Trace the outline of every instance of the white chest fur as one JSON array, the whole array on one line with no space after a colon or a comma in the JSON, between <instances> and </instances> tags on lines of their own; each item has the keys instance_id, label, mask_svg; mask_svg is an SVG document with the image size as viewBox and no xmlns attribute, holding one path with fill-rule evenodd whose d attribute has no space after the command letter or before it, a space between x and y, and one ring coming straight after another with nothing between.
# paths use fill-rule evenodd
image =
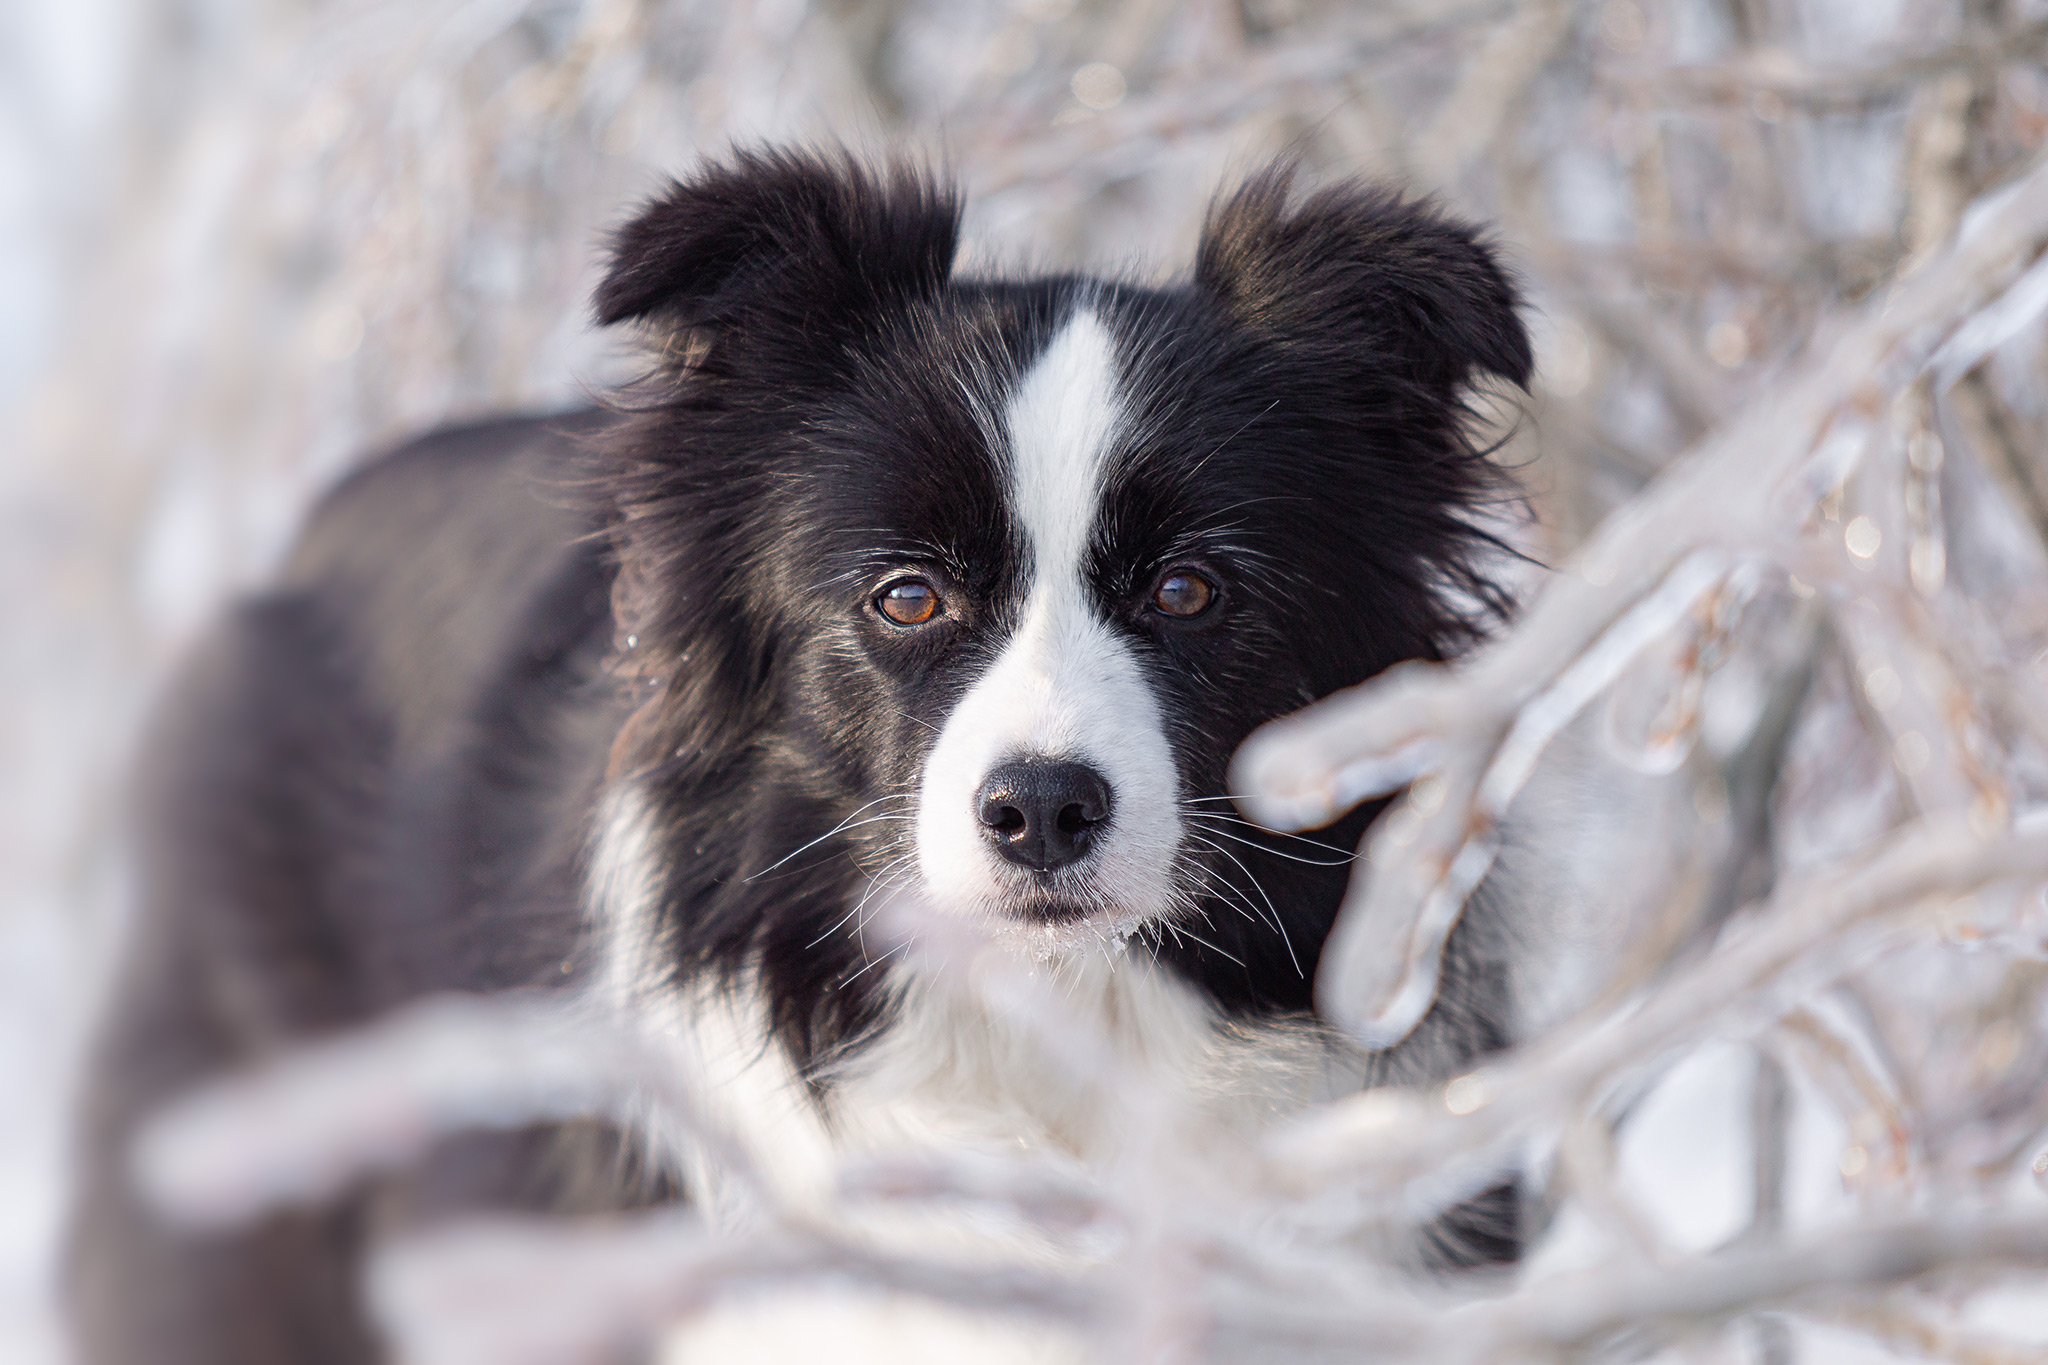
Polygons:
<instances>
[{"instance_id":1,"label":"white chest fur","mask_svg":"<svg viewBox=\"0 0 2048 1365\"><path fill-rule=\"evenodd\" d=\"M779 1198L805 1204L826 1200L849 1165L872 1159L1020 1154L1106 1176L1152 1145L1148 1125L1172 1115L1229 1133L1250 1131L1275 1116L1359 1087L1360 1067L1308 1025L1231 1025L1150 961L1096 957L1054 977L1012 977L995 999L960 983L919 979L901 985L887 1024L852 1057L813 1083L800 1076L767 1030L765 1002L748 982L728 989L666 990L643 995L631 1007L641 1025L655 1030L715 1119L748 1151ZM653 1131L648 1136L679 1165L698 1204L718 1222L746 1222L756 1213L744 1187L685 1133Z\"/></svg>"}]
</instances>

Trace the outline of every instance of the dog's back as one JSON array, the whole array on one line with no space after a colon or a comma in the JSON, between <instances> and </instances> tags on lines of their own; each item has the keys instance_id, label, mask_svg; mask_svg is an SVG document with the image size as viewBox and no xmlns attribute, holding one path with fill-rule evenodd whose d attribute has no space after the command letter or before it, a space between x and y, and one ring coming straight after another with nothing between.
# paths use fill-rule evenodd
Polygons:
<instances>
[{"instance_id":1,"label":"dog's back","mask_svg":"<svg viewBox=\"0 0 2048 1365\"><path fill-rule=\"evenodd\" d=\"M274 590L242 606L195 652L157 721L144 775L141 883L146 897L91 1075L71 1284L83 1358L97 1362L355 1361L375 1356L356 1308L358 1251L372 1224L459 1204L607 1204L613 1193L570 1185L576 1163L553 1132L462 1142L404 1184L331 1211L276 1216L251 1232L203 1239L175 1238L134 1202L124 1148L143 1117L187 1087L425 992L566 980L572 964L576 810L598 775L567 761L593 747L551 730L572 718L603 720L604 708L553 704L591 681L609 641L608 574L573 491L577 443L609 418L506 420L438 433L388 455L342 483L315 511Z\"/></svg>"}]
</instances>

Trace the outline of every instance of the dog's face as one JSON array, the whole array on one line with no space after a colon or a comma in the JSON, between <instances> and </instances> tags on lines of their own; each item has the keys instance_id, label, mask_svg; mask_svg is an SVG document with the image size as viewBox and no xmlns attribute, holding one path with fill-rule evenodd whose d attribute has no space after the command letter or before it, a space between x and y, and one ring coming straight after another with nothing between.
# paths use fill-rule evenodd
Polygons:
<instances>
[{"instance_id":1,"label":"dog's face","mask_svg":"<svg viewBox=\"0 0 2048 1365\"><path fill-rule=\"evenodd\" d=\"M953 281L954 205L923 182L797 157L745 156L675 190L623 233L600 316L648 320L672 355L626 481L622 524L635 644L686 689L693 670L747 705L769 768L850 841L874 885L913 891L932 907L985 920L1039 954L1116 942L1147 923L1236 944L1271 932L1292 955L1285 909L1253 868L1273 850L1230 816L1223 775L1234 747L1257 725L1408 657L1437 655L1468 624L1453 603L1485 596L1470 516L1487 476L1461 431L1461 391L1482 372L1524 381L1530 360L1510 286L1468 230L1425 209L1355 187L1326 192L1290 212L1284 173L1260 179L1214 211L1192 279L1163 290L1064 277L1015 284ZM1228 932L1202 907L1222 896L1231 907Z\"/></svg>"}]
</instances>

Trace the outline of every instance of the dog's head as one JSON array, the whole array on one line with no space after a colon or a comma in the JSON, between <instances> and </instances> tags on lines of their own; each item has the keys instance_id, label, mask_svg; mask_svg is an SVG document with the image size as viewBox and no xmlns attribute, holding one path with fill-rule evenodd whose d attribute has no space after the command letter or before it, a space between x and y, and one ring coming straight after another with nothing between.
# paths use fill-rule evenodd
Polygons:
<instances>
[{"instance_id":1,"label":"dog's head","mask_svg":"<svg viewBox=\"0 0 2048 1365\"><path fill-rule=\"evenodd\" d=\"M1080 278L956 280L957 201L924 175L797 153L743 153L671 188L622 231L597 306L602 321L639 320L657 342L651 396L618 467L622 634L666 701L650 706L648 754L675 763L744 735L750 784L776 785L808 818L757 836L766 862L835 825L871 880L912 888L937 909L986 918L1041 953L1118 940L1144 924L1174 926L1222 951L1331 911L1342 871L1322 874L1315 908L1273 903L1258 860L1280 854L1230 818L1223 776L1232 750L1255 726L1406 658L1441 656L1493 602L1473 512L1497 490L1466 434L1466 394L1483 377L1526 382L1532 359L1511 283L1470 228L1423 204L1352 184L1293 199L1287 169L1269 170L1213 207L1191 275L1164 288ZM1236 887L1226 930L1200 909Z\"/></svg>"}]
</instances>

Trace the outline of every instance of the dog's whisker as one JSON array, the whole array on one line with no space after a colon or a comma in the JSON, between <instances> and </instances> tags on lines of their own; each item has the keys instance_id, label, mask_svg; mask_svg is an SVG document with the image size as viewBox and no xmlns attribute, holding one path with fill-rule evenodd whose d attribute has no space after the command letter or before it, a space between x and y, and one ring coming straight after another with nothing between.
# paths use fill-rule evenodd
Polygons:
<instances>
[{"instance_id":1,"label":"dog's whisker","mask_svg":"<svg viewBox=\"0 0 2048 1365\"><path fill-rule=\"evenodd\" d=\"M891 793L865 803L823 834L807 842L775 862L742 879L749 883L779 868L809 849L849 829L892 820L904 820L912 817L883 815L864 820L856 819L861 813L887 801L909 799L912 793Z\"/></svg>"},{"instance_id":2,"label":"dog's whisker","mask_svg":"<svg viewBox=\"0 0 2048 1365\"><path fill-rule=\"evenodd\" d=\"M1258 794L1238 793L1230 793L1179 798L1179 804L1184 808L1207 804L1233 804L1246 801L1255 801L1261 799Z\"/></svg>"},{"instance_id":3,"label":"dog's whisker","mask_svg":"<svg viewBox=\"0 0 2048 1365\"><path fill-rule=\"evenodd\" d=\"M854 921L854 931L856 938L861 941L863 954L865 957L864 929L869 917L865 912L869 904L873 902L878 895L884 895L893 890L898 883L898 877L892 876L872 884L856 903L849 915Z\"/></svg>"},{"instance_id":4,"label":"dog's whisker","mask_svg":"<svg viewBox=\"0 0 2048 1365\"><path fill-rule=\"evenodd\" d=\"M773 865L746 877L744 881L750 883L756 880L767 878L790 859L836 835L855 829L890 823L915 824L915 817L908 815L879 815L845 825L817 838ZM793 868L786 875L793 875L815 865L805 865L805 867Z\"/></svg>"},{"instance_id":5,"label":"dog's whisker","mask_svg":"<svg viewBox=\"0 0 2048 1365\"><path fill-rule=\"evenodd\" d=\"M1298 976L1305 978L1305 972L1293 947L1290 936L1270 896L1245 864L1227 849L1203 836L1190 834L1192 838L1206 845L1226 858L1244 874L1252 889L1256 891L1265 903L1268 913L1268 922L1280 936Z\"/></svg>"},{"instance_id":6,"label":"dog's whisker","mask_svg":"<svg viewBox=\"0 0 2048 1365\"><path fill-rule=\"evenodd\" d=\"M1269 828L1255 823L1229 810L1201 810L1187 808L1191 803L1184 802L1181 814L1187 817L1228 823L1267 837L1308 844L1320 850L1335 854L1348 851L1314 837Z\"/></svg>"},{"instance_id":7,"label":"dog's whisker","mask_svg":"<svg viewBox=\"0 0 2048 1365\"><path fill-rule=\"evenodd\" d=\"M1208 829L1208 833L1286 860L1310 866L1327 867L1339 867L1348 865L1356 860L1356 853L1350 853L1328 860L1308 858L1279 849L1272 848L1252 839L1213 827ZM1197 813L1190 813L1192 818L1217 819L1212 816L1205 817ZM1320 848L1327 848L1312 841L1304 841Z\"/></svg>"},{"instance_id":8,"label":"dog's whisker","mask_svg":"<svg viewBox=\"0 0 2048 1365\"><path fill-rule=\"evenodd\" d=\"M863 947L864 965L842 979L842 986L849 985L873 968L884 962L890 957L909 946L907 939L891 947L878 956L871 959L867 958Z\"/></svg>"},{"instance_id":9,"label":"dog's whisker","mask_svg":"<svg viewBox=\"0 0 2048 1365\"><path fill-rule=\"evenodd\" d=\"M887 862L870 877L868 885L859 899L849 911L819 936L806 946L806 951L818 947L849 922L855 919L871 897L881 888L894 885L908 859L908 854L899 854Z\"/></svg>"},{"instance_id":10,"label":"dog's whisker","mask_svg":"<svg viewBox=\"0 0 2048 1365\"><path fill-rule=\"evenodd\" d=\"M1208 941L1193 932L1186 924L1175 925L1176 937L1183 934L1199 946L1206 948L1243 969L1246 965L1242 959L1215 944ZM1215 927L1211 920L1211 928Z\"/></svg>"},{"instance_id":11,"label":"dog's whisker","mask_svg":"<svg viewBox=\"0 0 2048 1365\"><path fill-rule=\"evenodd\" d=\"M1210 897L1229 907L1248 923L1257 926L1264 927L1266 923L1263 916L1242 897L1242 893L1224 883L1219 883L1205 876L1200 887ZM1192 908L1208 917L1206 911L1202 911L1199 902Z\"/></svg>"},{"instance_id":12,"label":"dog's whisker","mask_svg":"<svg viewBox=\"0 0 2048 1365\"><path fill-rule=\"evenodd\" d=\"M886 868L884 873L854 907L855 924L854 933L864 960L866 956L864 933L865 925L880 908L863 914L865 907L878 895L886 895L901 886L908 878L912 855L907 853L899 856Z\"/></svg>"},{"instance_id":13,"label":"dog's whisker","mask_svg":"<svg viewBox=\"0 0 2048 1365\"><path fill-rule=\"evenodd\" d=\"M1275 927L1271 919L1239 889L1215 872L1204 870L1202 888L1218 901L1234 910L1246 923L1264 928ZM1284 943L1286 938L1284 929L1279 931ZM1297 975L1301 974L1298 962L1296 962ZM1289 943L1289 956L1294 957Z\"/></svg>"}]
</instances>

